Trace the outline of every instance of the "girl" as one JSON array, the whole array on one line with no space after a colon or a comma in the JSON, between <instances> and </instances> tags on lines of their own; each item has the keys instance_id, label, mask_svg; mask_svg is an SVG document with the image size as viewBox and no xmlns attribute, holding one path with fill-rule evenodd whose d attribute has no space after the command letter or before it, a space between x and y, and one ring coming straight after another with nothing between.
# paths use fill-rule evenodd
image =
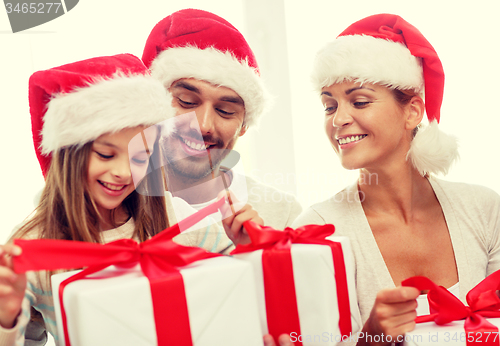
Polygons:
<instances>
[{"instance_id":1,"label":"girl","mask_svg":"<svg viewBox=\"0 0 500 346\"><path fill-rule=\"evenodd\" d=\"M161 131L154 125L173 115L169 99L160 83L150 77L146 68L139 59L131 55L125 54L116 56L94 58L35 73L30 77L29 96L35 148L46 182L36 213L12 237L61 239L105 243L122 238L133 238L139 241L145 240L167 227L168 223L164 198L140 195L136 192L134 183L143 186L146 191L153 187L151 181L159 181L154 172L145 178L151 156L158 155L158 142ZM58 343L56 324L49 278L51 273L41 273L15 274L12 270L11 256L19 255L20 249L12 245L6 245L0 248L0 345L23 345L25 329L30 316L30 305L42 313L47 329Z\"/></svg>"},{"instance_id":2,"label":"girl","mask_svg":"<svg viewBox=\"0 0 500 346\"><path fill-rule=\"evenodd\" d=\"M317 54L313 77L325 109L325 131L344 168L361 170L357 182L331 198L308 209L292 225L333 223L336 227L336 234L350 236L356 261L356 275L359 306L364 325L364 334L373 336L359 339L357 343L385 345L402 340L403 335L414 328L415 315L428 313L425 298L414 288L399 286L402 281L411 276L422 275L447 288L464 302L468 291L488 275L500 268L500 197L487 188L443 181L433 176L437 173L446 173L457 156L456 140L442 133L438 128L444 84L444 75L441 63L434 49L417 29L396 15L382 14L368 17L353 24ZM420 125L426 111L429 125Z\"/></svg>"}]
</instances>

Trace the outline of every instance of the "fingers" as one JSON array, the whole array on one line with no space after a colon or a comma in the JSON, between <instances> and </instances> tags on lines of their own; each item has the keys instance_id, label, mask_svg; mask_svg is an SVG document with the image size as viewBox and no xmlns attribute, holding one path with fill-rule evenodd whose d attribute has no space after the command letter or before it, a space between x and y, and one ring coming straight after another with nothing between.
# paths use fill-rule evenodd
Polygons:
<instances>
[{"instance_id":1,"label":"fingers","mask_svg":"<svg viewBox=\"0 0 500 346\"><path fill-rule=\"evenodd\" d=\"M5 266L1 265L3 266L0 266L0 281L3 281L13 283L11 284L15 283L18 278L18 275L9 267Z\"/></svg>"},{"instance_id":2,"label":"fingers","mask_svg":"<svg viewBox=\"0 0 500 346\"><path fill-rule=\"evenodd\" d=\"M19 313L26 288L26 274L15 274L12 267L12 257L17 256L21 254L21 248L12 244L7 244L9 245L0 246L0 325L5 328L11 328L13 325Z\"/></svg>"},{"instance_id":3,"label":"fingers","mask_svg":"<svg viewBox=\"0 0 500 346\"><path fill-rule=\"evenodd\" d=\"M251 221L264 226L264 221L252 207L248 204L243 204L237 200L233 193L229 190L228 191L224 190L219 193L217 198L219 199L225 197L228 202L221 206L220 209L222 216L222 223L227 236L236 244L246 244L250 242L250 239L246 231L243 226L244 222Z\"/></svg>"},{"instance_id":4,"label":"fingers","mask_svg":"<svg viewBox=\"0 0 500 346\"><path fill-rule=\"evenodd\" d=\"M234 217L237 212L245 205L237 199L234 193L230 190L224 190L218 193L217 199L219 199L223 197L226 199L226 202L220 209L222 216L223 219L231 217Z\"/></svg>"},{"instance_id":5,"label":"fingers","mask_svg":"<svg viewBox=\"0 0 500 346\"><path fill-rule=\"evenodd\" d=\"M246 221L252 221L262 225L264 224L263 220L258 214L251 206L247 204L240 209L233 215L222 220L223 225L227 235L235 244L246 244L250 242L250 239L246 231L243 226Z\"/></svg>"},{"instance_id":6,"label":"fingers","mask_svg":"<svg viewBox=\"0 0 500 346\"><path fill-rule=\"evenodd\" d=\"M283 334L279 336L279 345L282 346L293 346L293 344L291 340L289 335L285 334Z\"/></svg>"},{"instance_id":7,"label":"fingers","mask_svg":"<svg viewBox=\"0 0 500 346\"><path fill-rule=\"evenodd\" d=\"M21 248L18 246L11 244L6 244L8 245L4 245L0 246L0 266L9 267L7 268L12 268L12 257L15 256L19 256L22 252Z\"/></svg>"},{"instance_id":8,"label":"fingers","mask_svg":"<svg viewBox=\"0 0 500 346\"><path fill-rule=\"evenodd\" d=\"M290 336L286 334L283 334L278 337L279 346L293 346L293 344L290 339ZM264 335L264 346L277 346L273 338L270 334L266 334L268 335Z\"/></svg>"},{"instance_id":9,"label":"fingers","mask_svg":"<svg viewBox=\"0 0 500 346\"><path fill-rule=\"evenodd\" d=\"M8 244L0 246L0 255L4 255L17 256L21 255L22 251L22 250L19 246L12 244Z\"/></svg>"},{"instance_id":10,"label":"fingers","mask_svg":"<svg viewBox=\"0 0 500 346\"><path fill-rule=\"evenodd\" d=\"M377 335L383 335L390 336L392 340L396 340L398 336L403 335L415 328L415 323L417 303L416 299L420 293L415 287L398 287L393 289L386 289L378 292L373 309L365 326L368 334Z\"/></svg>"},{"instance_id":11,"label":"fingers","mask_svg":"<svg viewBox=\"0 0 500 346\"><path fill-rule=\"evenodd\" d=\"M264 342L264 346L276 346L276 345L273 338L270 334L265 334L263 338Z\"/></svg>"},{"instance_id":12,"label":"fingers","mask_svg":"<svg viewBox=\"0 0 500 346\"><path fill-rule=\"evenodd\" d=\"M398 287L394 289L387 289L379 291L376 300L385 303L399 303L408 301L416 299L420 295L420 291L413 287L408 287Z\"/></svg>"},{"instance_id":13,"label":"fingers","mask_svg":"<svg viewBox=\"0 0 500 346\"><path fill-rule=\"evenodd\" d=\"M239 210L233 218L231 225L231 232L235 233L239 232L243 227L243 223L247 221L252 221L257 223L263 226L263 219L259 215L256 210L254 210L248 203L244 207Z\"/></svg>"}]
</instances>

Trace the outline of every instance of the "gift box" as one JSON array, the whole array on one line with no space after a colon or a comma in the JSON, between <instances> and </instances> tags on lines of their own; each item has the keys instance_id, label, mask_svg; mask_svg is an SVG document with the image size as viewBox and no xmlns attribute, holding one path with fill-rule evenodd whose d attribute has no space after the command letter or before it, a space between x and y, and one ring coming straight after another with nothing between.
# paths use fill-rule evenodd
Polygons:
<instances>
[{"instance_id":1,"label":"gift box","mask_svg":"<svg viewBox=\"0 0 500 346\"><path fill-rule=\"evenodd\" d=\"M67 346L88 345L174 345L178 346L245 345L263 345L262 334L258 318L252 268L249 264L232 258L207 252L201 248L181 246L170 240L180 233L180 229L188 228L219 208L222 203L222 199L141 243L127 238L105 244L45 239L27 240L17 239L13 242L22 248L22 254L13 258L14 272L21 273L31 270L52 270L78 268L86 268L80 271L53 275L53 297L56 310L59 343Z\"/></svg>"},{"instance_id":2,"label":"gift box","mask_svg":"<svg viewBox=\"0 0 500 346\"><path fill-rule=\"evenodd\" d=\"M295 345L333 345L361 329L361 321L358 308L354 277L355 265L350 243L348 237L331 236L335 229L333 225L315 225L305 226L295 230L288 228L283 231L278 231L268 227L263 227L251 222L245 222L244 226L252 240L251 244L237 246L232 253L233 257L253 263L259 311L263 332L271 334L275 339L282 334L288 334Z\"/></svg>"},{"instance_id":3,"label":"gift box","mask_svg":"<svg viewBox=\"0 0 500 346\"><path fill-rule=\"evenodd\" d=\"M111 267L80 280L67 284L64 290L63 301L66 312L67 326L71 345L128 345L132 346L145 345L157 345L156 327L155 322L149 281L138 267L126 269ZM189 328L193 346L229 345L263 345L262 336L256 304L252 267L247 263L227 257L217 257L196 262L179 270L183 280L189 320ZM52 275L53 296L58 297L59 284L75 272ZM175 301L169 311L163 311L167 315L164 323L179 324ZM54 299L59 335L64 335L62 318L58 299ZM168 301L169 296L161 297ZM168 344L179 345L173 342Z\"/></svg>"},{"instance_id":4,"label":"gift box","mask_svg":"<svg viewBox=\"0 0 500 346\"><path fill-rule=\"evenodd\" d=\"M421 291L428 290L427 297L429 305L430 314L419 316L414 320L417 324L415 329L404 336L403 344L409 346L444 345L470 346L475 345L500 345L499 329L500 325L500 299L497 292L500 288L500 271L496 271L469 291L466 297L467 305L463 303L443 286L439 286L426 277L413 277L403 281L401 285L415 287Z\"/></svg>"}]
</instances>

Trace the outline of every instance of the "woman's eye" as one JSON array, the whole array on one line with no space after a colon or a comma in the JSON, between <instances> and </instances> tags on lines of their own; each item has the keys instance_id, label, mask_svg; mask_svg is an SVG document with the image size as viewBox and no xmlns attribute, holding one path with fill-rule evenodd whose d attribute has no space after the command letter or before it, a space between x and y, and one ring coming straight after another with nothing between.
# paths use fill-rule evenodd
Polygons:
<instances>
[{"instance_id":1,"label":"woman's eye","mask_svg":"<svg viewBox=\"0 0 500 346\"><path fill-rule=\"evenodd\" d=\"M99 152L95 151L98 156L104 159L110 159L114 156L112 155L106 155Z\"/></svg>"},{"instance_id":2,"label":"woman's eye","mask_svg":"<svg viewBox=\"0 0 500 346\"><path fill-rule=\"evenodd\" d=\"M359 107L358 108L366 106L372 102L366 101L357 101L359 102L355 102L353 103L355 107Z\"/></svg>"},{"instance_id":3,"label":"woman's eye","mask_svg":"<svg viewBox=\"0 0 500 346\"><path fill-rule=\"evenodd\" d=\"M327 115L329 115L335 112L337 107L335 106L331 106L329 107L325 107L325 110L324 110Z\"/></svg>"}]
</instances>

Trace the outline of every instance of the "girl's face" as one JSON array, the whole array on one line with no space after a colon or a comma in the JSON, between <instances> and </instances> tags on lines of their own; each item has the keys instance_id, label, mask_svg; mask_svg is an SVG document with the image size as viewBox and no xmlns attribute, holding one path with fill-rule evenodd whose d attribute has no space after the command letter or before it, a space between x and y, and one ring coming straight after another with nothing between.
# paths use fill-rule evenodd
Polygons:
<instances>
[{"instance_id":1,"label":"girl's face","mask_svg":"<svg viewBox=\"0 0 500 346\"><path fill-rule=\"evenodd\" d=\"M322 88L321 98L325 111L325 131L344 168L349 169L392 167L395 162L405 162L411 139L411 130L408 130L405 115L405 110L398 104L389 88L374 84L351 82L344 82Z\"/></svg>"},{"instance_id":2,"label":"girl's face","mask_svg":"<svg viewBox=\"0 0 500 346\"><path fill-rule=\"evenodd\" d=\"M155 127L146 128L140 125L139 127L127 128L112 134L105 134L96 139L93 143L89 159L88 174L88 183L90 194L97 205L100 213L101 212L118 208L126 197L134 191L135 187L132 181L140 181L139 177L143 177L146 173L148 165L148 158L152 153L157 133ZM147 141L147 150L145 144L143 138Z\"/></svg>"}]
</instances>

